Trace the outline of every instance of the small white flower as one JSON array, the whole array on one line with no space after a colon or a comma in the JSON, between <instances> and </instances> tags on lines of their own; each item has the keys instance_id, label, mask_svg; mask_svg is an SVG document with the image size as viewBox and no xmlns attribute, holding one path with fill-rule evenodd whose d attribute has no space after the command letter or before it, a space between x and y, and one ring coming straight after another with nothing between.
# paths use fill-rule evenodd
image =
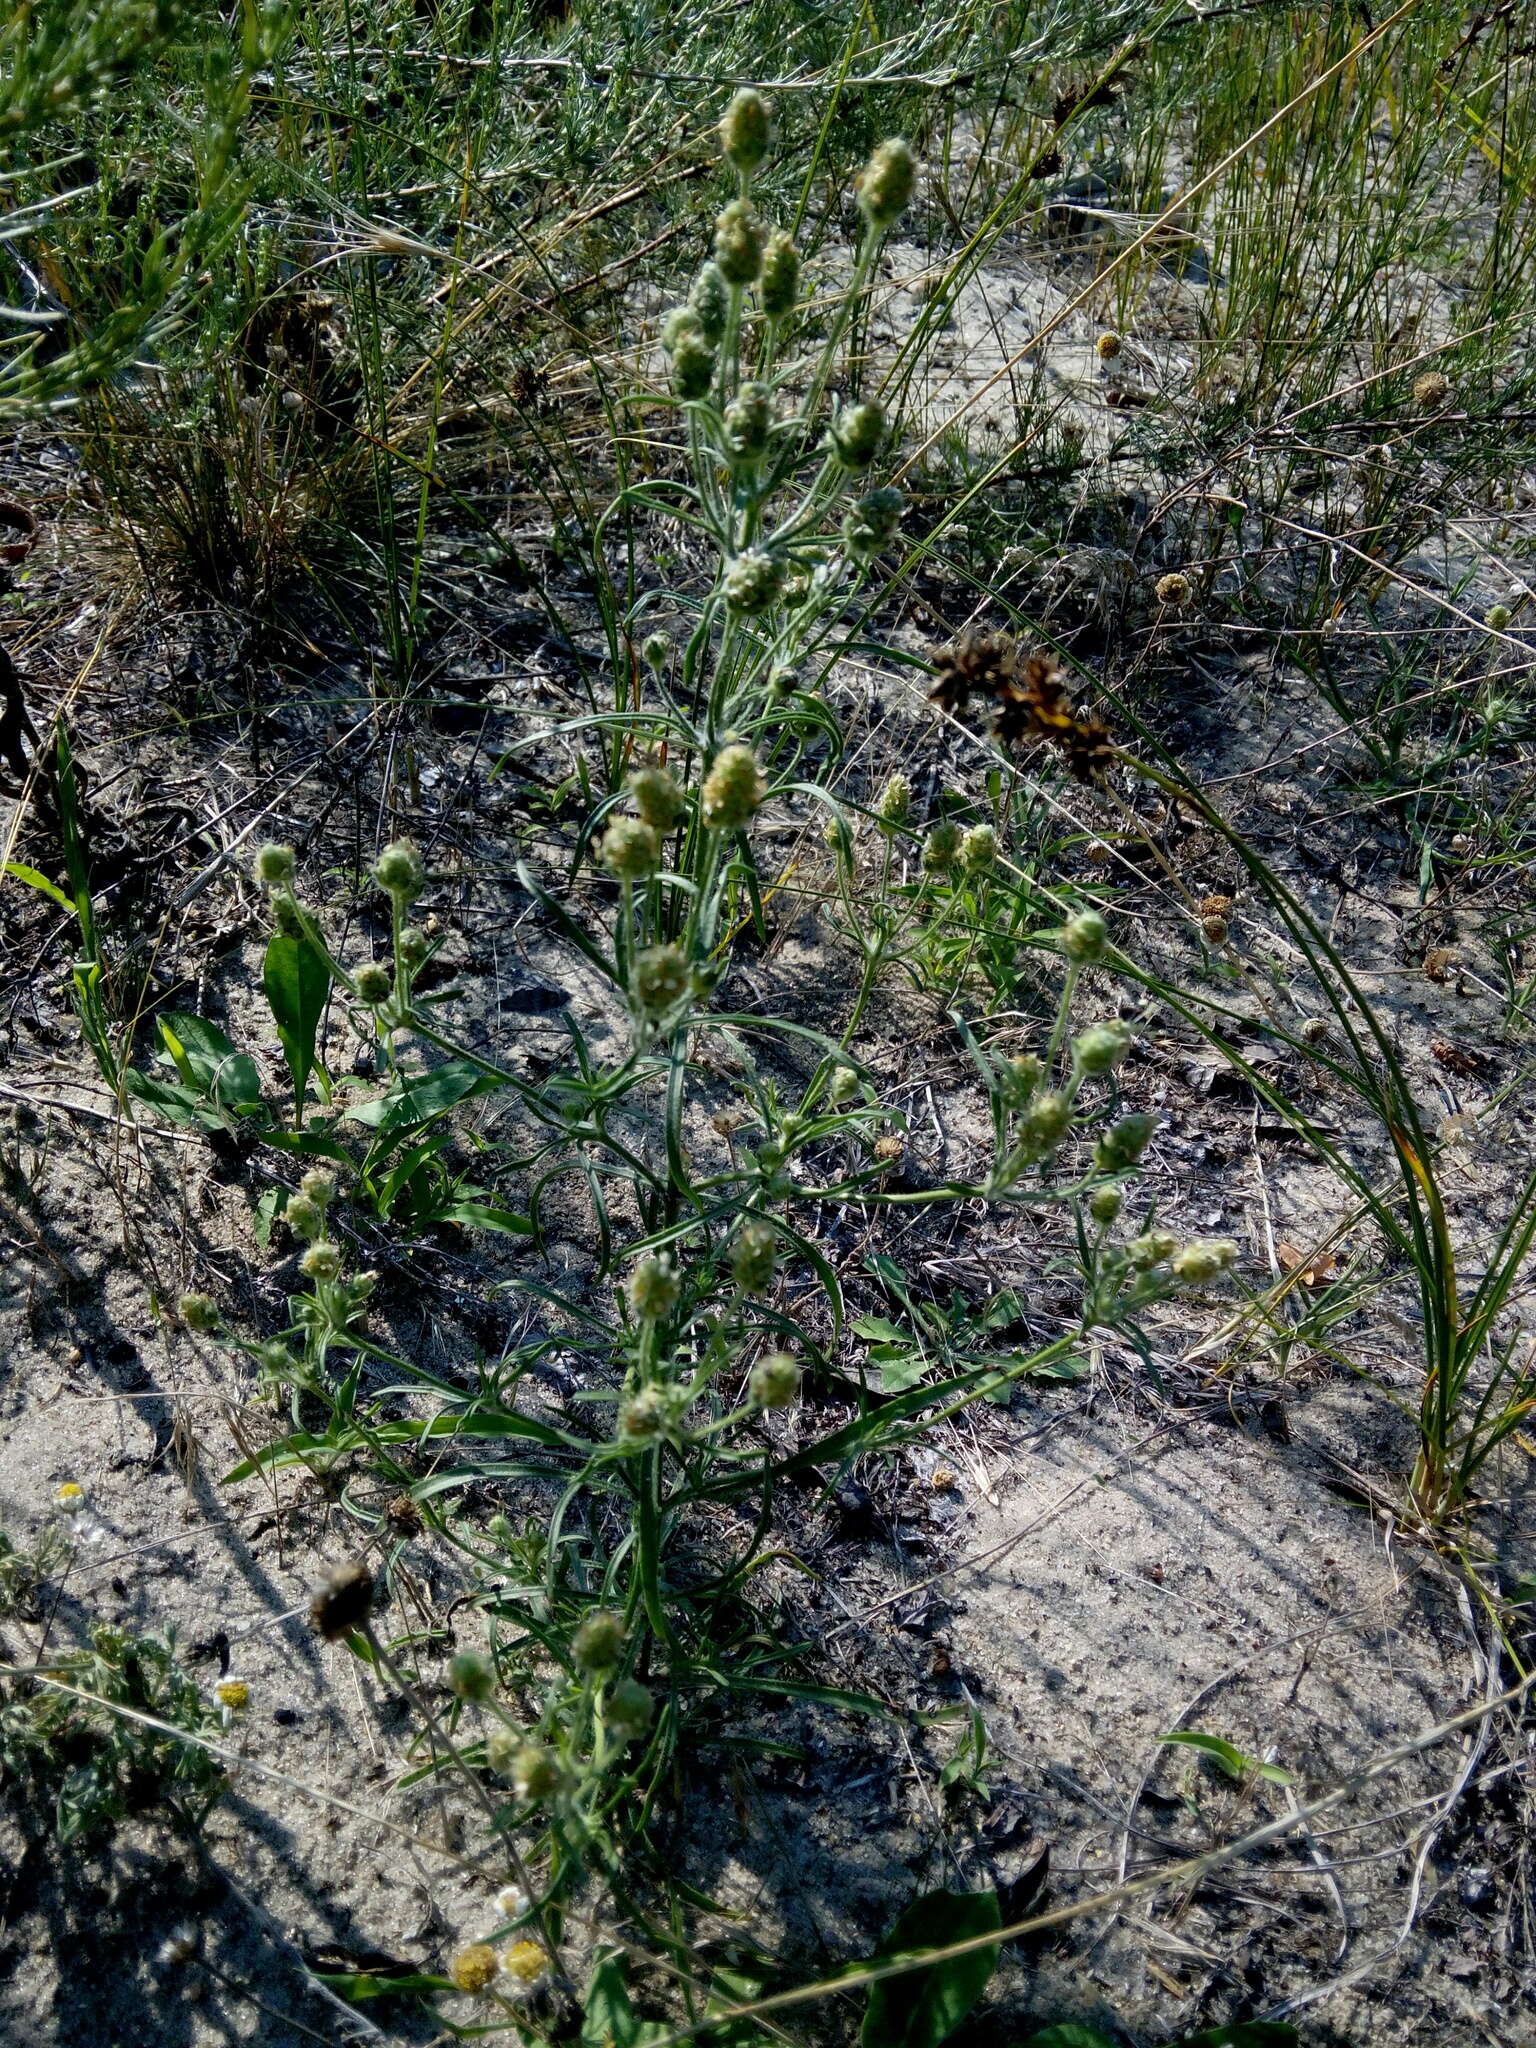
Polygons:
<instances>
[{"instance_id":1,"label":"small white flower","mask_svg":"<svg viewBox=\"0 0 1536 2048\"><path fill-rule=\"evenodd\" d=\"M74 1481L66 1481L57 1488L54 1497L55 1508L65 1517L71 1536L79 1543L93 1545L101 1543L107 1534L106 1527L94 1513L84 1488Z\"/></svg>"},{"instance_id":2,"label":"small white flower","mask_svg":"<svg viewBox=\"0 0 1536 2048\"><path fill-rule=\"evenodd\" d=\"M230 1670L213 1687L214 1698L220 1708L226 1725L235 1717L247 1709L250 1702L250 1685L236 1671Z\"/></svg>"},{"instance_id":3,"label":"small white flower","mask_svg":"<svg viewBox=\"0 0 1536 2048\"><path fill-rule=\"evenodd\" d=\"M515 1924L526 1916L530 1908L530 1902L527 1894L519 1884L509 1884L497 1892L494 1903L501 1918L506 1922Z\"/></svg>"}]
</instances>

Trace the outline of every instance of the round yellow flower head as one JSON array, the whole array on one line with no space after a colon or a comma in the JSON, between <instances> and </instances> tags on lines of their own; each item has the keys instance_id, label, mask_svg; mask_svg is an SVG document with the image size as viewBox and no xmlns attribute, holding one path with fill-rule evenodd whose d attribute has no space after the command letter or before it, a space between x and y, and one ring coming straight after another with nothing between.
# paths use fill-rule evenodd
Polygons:
<instances>
[{"instance_id":1,"label":"round yellow flower head","mask_svg":"<svg viewBox=\"0 0 1536 2048\"><path fill-rule=\"evenodd\" d=\"M503 1972L519 1990L530 1990L545 1974L547 1961L544 1950L535 1941L523 1940L510 1945L504 1954L502 1961Z\"/></svg>"},{"instance_id":2,"label":"round yellow flower head","mask_svg":"<svg viewBox=\"0 0 1536 2048\"><path fill-rule=\"evenodd\" d=\"M496 1950L486 1943L475 1943L461 1950L452 1959L448 1968L448 1974L457 1991L472 1996L483 1994L495 1983L500 1965Z\"/></svg>"}]
</instances>

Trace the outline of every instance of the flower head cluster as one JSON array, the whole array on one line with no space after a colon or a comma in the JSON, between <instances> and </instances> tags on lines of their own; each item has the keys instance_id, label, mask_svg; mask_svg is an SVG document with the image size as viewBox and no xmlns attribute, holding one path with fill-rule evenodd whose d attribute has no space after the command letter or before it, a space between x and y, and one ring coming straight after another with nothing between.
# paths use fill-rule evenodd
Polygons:
<instances>
[{"instance_id":1,"label":"flower head cluster","mask_svg":"<svg viewBox=\"0 0 1536 2048\"><path fill-rule=\"evenodd\" d=\"M784 567L778 557L762 549L748 549L737 555L726 565L720 588L731 611L750 616L766 611L781 595L784 588Z\"/></svg>"},{"instance_id":2,"label":"flower head cluster","mask_svg":"<svg viewBox=\"0 0 1536 2048\"><path fill-rule=\"evenodd\" d=\"M901 138L890 138L878 145L858 179L856 195L859 209L869 227L876 232L885 232L900 218L910 203L915 189L917 162L910 145Z\"/></svg>"},{"instance_id":3,"label":"flower head cluster","mask_svg":"<svg viewBox=\"0 0 1536 2048\"><path fill-rule=\"evenodd\" d=\"M756 282L761 272L768 237L766 227L747 201L738 200L730 203L717 218L714 243L714 260L721 276L729 286L742 286Z\"/></svg>"},{"instance_id":4,"label":"flower head cluster","mask_svg":"<svg viewBox=\"0 0 1536 2048\"><path fill-rule=\"evenodd\" d=\"M772 124L768 104L761 94L752 88L744 87L734 95L720 123L722 150L728 161L740 172L750 175L767 156L772 143Z\"/></svg>"},{"instance_id":5,"label":"flower head cluster","mask_svg":"<svg viewBox=\"0 0 1536 2048\"><path fill-rule=\"evenodd\" d=\"M801 266L800 254L791 237L782 230L776 230L770 236L764 251L761 273L758 282L759 301L764 316L770 320L781 320L791 312L797 300Z\"/></svg>"},{"instance_id":6,"label":"flower head cluster","mask_svg":"<svg viewBox=\"0 0 1536 2048\"><path fill-rule=\"evenodd\" d=\"M700 811L703 823L711 830L741 830L748 824L764 800L767 787L752 749L740 743L732 743L722 748L714 759L702 786Z\"/></svg>"}]
</instances>

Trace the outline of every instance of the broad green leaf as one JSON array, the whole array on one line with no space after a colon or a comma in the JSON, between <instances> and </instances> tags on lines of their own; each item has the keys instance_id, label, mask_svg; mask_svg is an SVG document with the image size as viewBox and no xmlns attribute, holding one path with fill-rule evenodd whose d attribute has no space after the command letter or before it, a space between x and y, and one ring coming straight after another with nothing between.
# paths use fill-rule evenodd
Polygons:
<instances>
[{"instance_id":1,"label":"broad green leaf","mask_svg":"<svg viewBox=\"0 0 1536 2048\"><path fill-rule=\"evenodd\" d=\"M166 1055L189 1087L200 1090L219 1105L242 1114L254 1114L262 1108L260 1074L249 1054L238 1053L226 1035L207 1020L188 1013L174 1012L157 1020Z\"/></svg>"},{"instance_id":2,"label":"broad green leaf","mask_svg":"<svg viewBox=\"0 0 1536 2048\"><path fill-rule=\"evenodd\" d=\"M125 1092L136 1100L144 1103L172 1122L181 1125L195 1125L205 1130L228 1129L228 1119L208 1104L201 1091L178 1083L169 1083L130 1067L124 1077Z\"/></svg>"},{"instance_id":3,"label":"broad green leaf","mask_svg":"<svg viewBox=\"0 0 1536 2048\"><path fill-rule=\"evenodd\" d=\"M861 2048L938 2048L962 2021L984 1992L998 1958L995 1944L914 1969L872 1985L860 2034ZM938 1891L921 1898L900 1915L875 1961L886 1961L944 1947L992 1932L1002 1925L996 1891L961 1893Z\"/></svg>"},{"instance_id":4,"label":"broad green leaf","mask_svg":"<svg viewBox=\"0 0 1536 2048\"><path fill-rule=\"evenodd\" d=\"M589 1982L583 2015L580 2038L584 2048L632 2048L638 2026L624 1978L624 1965L618 1956L609 1956L598 1964Z\"/></svg>"},{"instance_id":5,"label":"broad green leaf","mask_svg":"<svg viewBox=\"0 0 1536 2048\"><path fill-rule=\"evenodd\" d=\"M466 1099L491 1091L500 1084L471 1060L451 1060L424 1074L399 1079L384 1095L345 1112L347 1119L383 1134L429 1122Z\"/></svg>"},{"instance_id":6,"label":"broad green leaf","mask_svg":"<svg viewBox=\"0 0 1536 2048\"><path fill-rule=\"evenodd\" d=\"M646 2048L647 2043L663 2038L671 2029L658 2022L637 2020L624 1981L622 1960L610 1955L599 1963L589 1982L580 2036L582 2048Z\"/></svg>"},{"instance_id":7,"label":"broad green leaf","mask_svg":"<svg viewBox=\"0 0 1536 2048\"><path fill-rule=\"evenodd\" d=\"M862 1316L853 1320L850 1326L855 1333L869 1340L904 1346L911 1343L910 1335L886 1319L876 1316Z\"/></svg>"},{"instance_id":8,"label":"broad green leaf","mask_svg":"<svg viewBox=\"0 0 1536 2048\"><path fill-rule=\"evenodd\" d=\"M880 1369L880 1384L882 1393L892 1395L903 1393L918 1385L929 1370L930 1362L923 1354L913 1351L894 1352L894 1348L889 1355L882 1350L871 1354Z\"/></svg>"},{"instance_id":9,"label":"broad green leaf","mask_svg":"<svg viewBox=\"0 0 1536 2048\"><path fill-rule=\"evenodd\" d=\"M304 934L277 931L270 940L264 962L263 985L293 1086L297 1121L302 1122L305 1090L311 1073L315 1070L316 1036L332 983L329 963L321 950Z\"/></svg>"},{"instance_id":10,"label":"broad green leaf","mask_svg":"<svg viewBox=\"0 0 1536 2048\"><path fill-rule=\"evenodd\" d=\"M269 1245L274 1224L286 1202L286 1190L273 1188L266 1191L255 1204L253 1222L253 1232L259 1245L264 1249Z\"/></svg>"},{"instance_id":11,"label":"broad green leaf","mask_svg":"<svg viewBox=\"0 0 1536 2048\"><path fill-rule=\"evenodd\" d=\"M1025 2048L1115 2048L1114 2041L1097 2028L1079 2022L1059 2022L1030 2037Z\"/></svg>"},{"instance_id":12,"label":"broad green leaf","mask_svg":"<svg viewBox=\"0 0 1536 2048\"><path fill-rule=\"evenodd\" d=\"M1293 1783L1293 1774L1280 1767L1250 1756L1225 1739L1199 1731L1177 1731L1160 1736L1158 1740L1165 1744L1189 1747L1208 1757L1228 1776L1238 1782L1255 1775L1280 1786Z\"/></svg>"}]
</instances>

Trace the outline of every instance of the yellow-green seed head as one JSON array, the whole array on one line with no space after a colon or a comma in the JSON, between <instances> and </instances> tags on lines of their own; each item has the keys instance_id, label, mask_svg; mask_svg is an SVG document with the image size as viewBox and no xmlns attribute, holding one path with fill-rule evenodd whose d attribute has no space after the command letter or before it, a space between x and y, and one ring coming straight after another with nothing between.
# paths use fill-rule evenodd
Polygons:
<instances>
[{"instance_id":1,"label":"yellow-green seed head","mask_svg":"<svg viewBox=\"0 0 1536 2048\"><path fill-rule=\"evenodd\" d=\"M379 1007L389 1000L393 989L393 981L389 970L381 963L367 962L358 969L355 978L356 991L360 1001L372 1008Z\"/></svg>"},{"instance_id":2,"label":"yellow-green seed head","mask_svg":"<svg viewBox=\"0 0 1536 2048\"><path fill-rule=\"evenodd\" d=\"M962 833L960 827L951 820L941 820L931 827L924 841L922 852L923 867L933 873L947 872L955 866L960 856Z\"/></svg>"},{"instance_id":3,"label":"yellow-green seed head","mask_svg":"<svg viewBox=\"0 0 1536 2048\"><path fill-rule=\"evenodd\" d=\"M1156 1117L1147 1113L1130 1113L1119 1120L1097 1140L1094 1150L1094 1163L1103 1171L1125 1171L1139 1163L1156 1129Z\"/></svg>"},{"instance_id":4,"label":"yellow-green seed head","mask_svg":"<svg viewBox=\"0 0 1536 2048\"><path fill-rule=\"evenodd\" d=\"M685 402L695 402L707 397L712 386L715 369L715 357L703 339L695 334L682 337L673 353L673 387L678 397Z\"/></svg>"},{"instance_id":5,"label":"yellow-green seed head","mask_svg":"<svg viewBox=\"0 0 1536 2048\"><path fill-rule=\"evenodd\" d=\"M668 355L674 355L685 342L702 343L707 346L709 339L698 311L689 303L672 308L666 316L661 329L662 344Z\"/></svg>"},{"instance_id":6,"label":"yellow-green seed head","mask_svg":"<svg viewBox=\"0 0 1536 2048\"><path fill-rule=\"evenodd\" d=\"M260 847L255 858L254 871L259 884L269 888L286 888L291 886L295 875L296 859L294 847L285 844L267 843Z\"/></svg>"},{"instance_id":7,"label":"yellow-green seed head","mask_svg":"<svg viewBox=\"0 0 1536 2048\"><path fill-rule=\"evenodd\" d=\"M847 549L856 559L867 560L887 545L896 533L905 503L904 494L895 486L885 486L866 493L857 499L844 518L842 532Z\"/></svg>"},{"instance_id":8,"label":"yellow-green seed head","mask_svg":"<svg viewBox=\"0 0 1536 2048\"><path fill-rule=\"evenodd\" d=\"M1103 958L1108 940L1108 927L1103 917L1097 911L1084 911L1069 919L1059 935L1061 950L1068 960L1076 964L1091 964Z\"/></svg>"},{"instance_id":9,"label":"yellow-green seed head","mask_svg":"<svg viewBox=\"0 0 1536 2048\"><path fill-rule=\"evenodd\" d=\"M1131 1045L1133 1035L1123 1022L1111 1021L1091 1026L1076 1038L1073 1045L1074 1062L1085 1075L1100 1075L1110 1072L1123 1060Z\"/></svg>"},{"instance_id":10,"label":"yellow-green seed head","mask_svg":"<svg viewBox=\"0 0 1536 2048\"><path fill-rule=\"evenodd\" d=\"M690 289L688 307L706 343L713 349L724 333L729 311L729 291L726 280L719 266L713 262L708 262L701 268Z\"/></svg>"},{"instance_id":11,"label":"yellow-green seed head","mask_svg":"<svg viewBox=\"0 0 1536 2048\"><path fill-rule=\"evenodd\" d=\"M1007 1106L1016 1110L1025 1107L1033 1097L1043 1075L1042 1062L1034 1054L1022 1054L1013 1057L1003 1067L1000 1079L1001 1093Z\"/></svg>"},{"instance_id":12,"label":"yellow-green seed head","mask_svg":"<svg viewBox=\"0 0 1536 2048\"><path fill-rule=\"evenodd\" d=\"M334 1283L340 1276L342 1264L340 1251L333 1243L322 1241L311 1245L300 1260L300 1271L308 1278L320 1284Z\"/></svg>"},{"instance_id":13,"label":"yellow-green seed head","mask_svg":"<svg viewBox=\"0 0 1536 2048\"><path fill-rule=\"evenodd\" d=\"M525 1743L518 1750L510 1774L513 1791L519 1800L530 1803L542 1802L560 1786L562 1775L558 1757L553 1750L543 1744Z\"/></svg>"},{"instance_id":14,"label":"yellow-green seed head","mask_svg":"<svg viewBox=\"0 0 1536 2048\"><path fill-rule=\"evenodd\" d=\"M680 1292L680 1277L674 1261L665 1254L648 1253L640 1258L631 1272L626 1291L632 1311L641 1321L663 1321L676 1307Z\"/></svg>"},{"instance_id":15,"label":"yellow-green seed head","mask_svg":"<svg viewBox=\"0 0 1536 2048\"><path fill-rule=\"evenodd\" d=\"M617 816L609 825L601 842L600 853L603 864L618 880L634 884L644 881L654 873L660 864L661 846L656 830L641 819Z\"/></svg>"},{"instance_id":16,"label":"yellow-green seed head","mask_svg":"<svg viewBox=\"0 0 1536 2048\"><path fill-rule=\"evenodd\" d=\"M780 1410L791 1406L797 1397L802 1372L797 1361L785 1352L773 1352L758 1360L749 1373L748 1390L753 1402L766 1410Z\"/></svg>"},{"instance_id":17,"label":"yellow-green seed head","mask_svg":"<svg viewBox=\"0 0 1536 2048\"><path fill-rule=\"evenodd\" d=\"M1170 1259L1178 1248L1178 1239L1167 1230L1153 1229L1135 1239L1128 1248L1132 1264L1141 1270L1149 1269Z\"/></svg>"},{"instance_id":18,"label":"yellow-green seed head","mask_svg":"<svg viewBox=\"0 0 1536 2048\"><path fill-rule=\"evenodd\" d=\"M728 456L740 461L756 461L766 450L772 417L771 395L767 386L759 382L748 382L742 385L737 396L726 409L723 422L725 450Z\"/></svg>"},{"instance_id":19,"label":"yellow-green seed head","mask_svg":"<svg viewBox=\"0 0 1536 2048\"><path fill-rule=\"evenodd\" d=\"M855 1070L845 1065L839 1065L834 1069L828 1088L828 1098L835 1107L842 1107L854 1100L859 1092L859 1079Z\"/></svg>"},{"instance_id":20,"label":"yellow-green seed head","mask_svg":"<svg viewBox=\"0 0 1536 2048\"><path fill-rule=\"evenodd\" d=\"M761 271L767 239L767 230L759 217L746 201L737 200L730 203L717 218L714 242L714 260L720 274L728 285L748 285L756 281Z\"/></svg>"},{"instance_id":21,"label":"yellow-green seed head","mask_svg":"<svg viewBox=\"0 0 1536 2048\"><path fill-rule=\"evenodd\" d=\"M183 1323L188 1329L200 1334L210 1334L218 1329L220 1318L217 1304L212 1297L204 1293L188 1292L181 1296L178 1303L178 1312Z\"/></svg>"},{"instance_id":22,"label":"yellow-green seed head","mask_svg":"<svg viewBox=\"0 0 1536 2048\"><path fill-rule=\"evenodd\" d=\"M833 420L830 436L833 451L844 466L851 469L867 468L877 453L886 431L886 422L882 407L872 402L863 402L843 407Z\"/></svg>"},{"instance_id":23,"label":"yellow-green seed head","mask_svg":"<svg viewBox=\"0 0 1536 2048\"><path fill-rule=\"evenodd\" d=\"M764 251L759 287L759 301L764 316L771 320L782 320L792 311L798 295L801 267L800 254L791 237L782 230L776 230L770 237Z\"/></svg>"},{"instance_id":24,"label":"yellow-green seed head","mask_svg":"<svg viewBox=\"0 0 1536 2048\"><path fill-rule=\"evenodd\" d=\"M741 830L748 824L764 800L767 788L751 748L739 743L733 743L722 748L716 756L704 781L701 793L700 812L703 823L711 830Z\"/></svg>"},{"instance_id":25,"label":"yellow-green seed head","mask_svg":"<svg viewBox=\"0 0 1536 2048\"><path fill-rule=\"evenodd\" d=\"M1123 1203L1123 1198L1120 1189L1113 1185L1106 1185L1095 1190L1089 1201L1089 1210L1094 1221L1105 1226L1112 1224L1120 1214Z\"/></svg>"},{"instance_id":26,"label":"yellow-green seed head","mask_svg":"<svg viewBox=\"0 0 1536 2048\"><path fill-rule=\"evenodd\" d=\"M721 589L728 605L733 611L750 616L764 611L778 599L783 589L784 577L783 566L776 557L762 550L749 549L734 557L727 566L722 577Z\"/></svg>"},{"instance_id":27,"label":"yellow-green seed head","mask_svg":"<svg viewBox=\"0 0 1536 2048\"><path fill-rule=\"evenodd\" d=\"M323 1210L313 1199L302 1192L291 1197L283 1209L283 1219L294 1234L307 1240L317 1239L325 1235L326 1221Z\"/></svg>"},{"instance_id":28,"label":"yellow-green seed head","mask_svg":"<svg viewBox=\"0 0 1536 2048\"><path fill-rule=\"evenodd\" d=\"M1231 1240L1206 1239L1193 1241L1181 1247L1171 1258L1171 1269L1176 1278L1187 1283L1198 1284L1210 1281L1229 1268L1236 1261L1237 1245Z\"/></svg>"},{"instance_id":29,"label":"yellow-green seed head","mask_svg":"<svg viewBox=\"0 0 1536 2048\"><path fill-rule=\"evenodd\" d=\"M625 1630L622 1616L610 1610L597 1610L584 1618L573 1634L571 1645L572 1662L578 1673L585 1676L603 1676L617 1668L625 1646Z\"/></svg>"},{"instance_id":30,"label":"yellow-green seed head","mask_svg":"<svg viewBox=\"0 0 1536 2048\"><path fill-rule=\"evenodd\" d=\"M876 805L877 818L882 831L893 833L904 828L909 820L912 801L912 787L908 777L898 772L889 777L878 797Z\"/></svg>"},{"instance_id":31,"label":"yellow-green seed head","mask_svg":"<svg viewBox=\"0 0 1536 2048\"><path fill-rule=\"evenodd\" d=\"M907 141L891 137L878 145L857 181L857 205L870 228L878 232L891 228L910 204L915 189L917 161Z\"/></svg>"},{"instance_id":32,"label":"yellow-green seed head","mask_svg":"<svg viewBox=\"0 0 1536 2048\"><path fill-rule=\"evenodd\" d=\"M621 1442L633 1445L652 1444L665 1434L671 1419L670 1408L663 1395L655 1388L644 1388L620 1400L617 1417L617 1433Z\"/></svg>"},{"instance_id":33,"label":"yellow-green seed head","mask_svg":"<svg viewBox=\"0 0 1536 2048\"><path fill-rule=\"evenodd\" d=\"M962 867L969 873L980 873L992 867L996 858L998 846L997 833L991 825L981 824L966 830L960 845L960 859Z\"/></svg>"},{"instance_id":34,"label":"yellow-green seed head","mask_svg":"<svg viewBox=\"0 0 1536 2048\"><path fill-rule=\"evenodd\" d=\"M495 1667L489 1656L479 1650L467 1649L455 1654L448 1664L447 1679L450 1691L462 1701L484 1702L491 1697L495 1688Z\"/></svg>"},{"instance_id":35,"label":"yellow-green seed head","mask_svg":"<svg viewBox=\"0 0 1536 2048\"><path fill-rule=\"evenodd\" d=\"M730 1252L730 1269L735 1283L748 1293L763 1293L772 1282L776 1261L776 1234L771 1225L761 1218L749 1218L742 1223L733 1240Z\"/></svg>"},{"instance_id":36,"label":"yellow-green seed head","mask_svg":"<svg viewBox=\"0 0 1536 2048\"><path fill-rule=\"evenodd\" d=\"M1022 1135L1031 1147L1041 1150L1053 1150L1066 1134L1071 1122L1071 1105L1066 1096L1057 1091L1042 1091L1033 1097L1022 1119Z\"/></svg>"},{"instance_id":37,"label":"yellow-green seed head","mask_svg":"<svg viewBox=\"0 0 1536 2048\"><path fill-rule=\"evenodd\" d=\"M768 154L772 139L772 124L768 103L760 93L749 87L743 87L733 97L719 125L723 154L737 170L749 174L759 166Z\"/></svg>"},{"instance_id":38,"label":"yellow-green seed head","mask_svg":"<svg viewBox=\"0 0 1536 2048\"><path fill-rule=\"evenodd\" d=\"M376 864L375 875L380 886L402 903L413 901L420 895L425 884L425 873L419 852L411 842L401 839L385 847Z\"/></svg>"},{"instance_id":39,"label":"yellow-green seed head","mask_svg":"<svg viewBox=\"0 0 1536 2048\"><path fill-rule=\"evenodd\" d=\"M622 1743L632 1742L644 1735L653 1718L654 1700L650 1690L633 1679L619 1679L609 1690L605 1704L604 1717L609 1731Z\"/></svg>"},{"instance_id":40,"label":"yellow-green seed head","mask_svg":"<svg viewBox=\"0 0 1536 2048\"><path fill-rule=\"evenodd\" d=\"M627 779L627 791L640 817L654 832L665 834L673 828L685 808L686 798L668 769L650 764L633 771Z\"/></svg>"},{"instance_id":41,"label":"yellow-green seed head","mask_svg":"<svg viewBox=\"0 0 1536 2048\"><path fill-rule=\"evenodd\" d=\"M641 1009L651 1016L663 1015L690 993L690 972L687 957L678 945L664 945L643 950L635 958L632 977L633 994Z\"/></svg>"},{"instance_id":42,"label":"yellow-green seed head","mask_svg":"<svg viewBox=\"0 0 1536 2048\"><path fill-rule=\"evenodd\" d=\"M300 1183L300 1193L304 1198L323 1209L336 1197L336 1180L334 1174L322 1169L311 1169L302 1176Z\"/></svg>"}]
</instances>

